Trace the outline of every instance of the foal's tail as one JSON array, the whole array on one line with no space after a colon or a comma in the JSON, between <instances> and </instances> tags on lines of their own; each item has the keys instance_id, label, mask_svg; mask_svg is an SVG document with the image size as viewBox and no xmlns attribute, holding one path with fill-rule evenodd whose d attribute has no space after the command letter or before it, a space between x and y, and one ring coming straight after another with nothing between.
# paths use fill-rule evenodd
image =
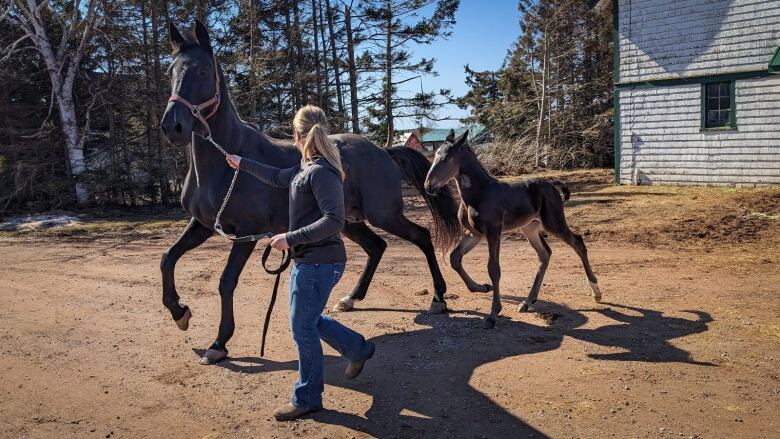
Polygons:
<instances>
[{"instance_id":1,"label":"foal's tail","mask_svg":"<svg viewBox=\"0 0 780 439\"><path fill-rule=\"evenodd\" d=\"M567 185L560 181L556 180L554 181L550 181L550 183L554 186L560 191L563 201L564 202L568 201L570 197L571 193Z\"/></svg>"},{"instance_id":2,"label":"foal's tail","mask_svg":"<svg viewBox=\"0 0 780 439\"><path fill-rule=\"evenodd\" d=\"M429 194L424 187L424 182L431 164L423 154L411 147L389 147L387 151L401 172L403 179L416 188L424 199L432 214L434 225L434 246L445 252L454 246L461 234L460 225L457 215L457 204L451 192L446 186L434 195Z\"/></svg>"}]
</instances>

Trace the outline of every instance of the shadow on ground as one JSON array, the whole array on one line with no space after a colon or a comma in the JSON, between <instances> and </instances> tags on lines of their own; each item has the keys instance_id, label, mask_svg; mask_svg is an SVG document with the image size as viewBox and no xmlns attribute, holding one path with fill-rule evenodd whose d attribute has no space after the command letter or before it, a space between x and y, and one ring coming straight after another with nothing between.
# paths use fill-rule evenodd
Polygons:
<instances>
[{"instance_id":1,"label":"shadow on ground","mask_svg":"<svg viewBox=\"0 0 780 439\"><path fill-rule=\"evenodd\" d=\"M624 352L614 354L590 355L594 359L606 361L621 360L702 364L692 360L689 353L672 345L671 339L706 331L712 318L703 311L690 311L698 317L690 320L665 316L659 311L608 304L608 309L574 310L547 302L539 302L536 310L552 324L538 325L502 318L494 330L482 330L482 315L477 313L440 315L417 314L414 322L427 328L417 330L383 335L372 339L377 345L377 354L367 367L366 373L352 382L343 377L344 360L331 356L326 357L326 375L328 385L343 387L373 396L372 407L362 416L328 409L311 417L317 422L339 425L380 438L453 437L529 437L542 438L547 436L511 413L468 384L475 368L509 357L533 354L558 349L565 335L602 346L622 348ZM280 362L254 357L227 359L219 365L236 372L253 373L297 369L297 361ZM594 312L613 319L618 323L593 329L580 328L588 321L587 313ZM611 309L620 308L641 314L636 316Z\"/></svg>"}]
</instances>

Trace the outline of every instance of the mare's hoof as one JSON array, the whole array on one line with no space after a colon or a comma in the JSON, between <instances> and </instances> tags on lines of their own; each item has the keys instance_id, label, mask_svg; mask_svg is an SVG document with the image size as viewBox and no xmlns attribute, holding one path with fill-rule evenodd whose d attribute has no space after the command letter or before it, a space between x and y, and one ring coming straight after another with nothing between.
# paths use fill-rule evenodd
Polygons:
<instances>
[{"instance_id":1,"label":"mare's hoof","mask_svg":"<svg viewBox=\"0 0 780 439\"><path fill-rule=\"evenodd\" d=\"M485 329L494 329L496 324L496 318L494 317L489 317L485 318L484 323L483 325Z\"/></svg>"},{"instance_id":2,"label":"mare's hoof","mask_svg":"<svg viewBox=\"0 0 780 439\"><path fill-rule=\"evenodd\" d=\"M185 331L187 330L189 326L189 322L193 315L191 311L187 306L186 309L185 313L180 319L176 320L175 321L175 322L177 326L180 330Z\"/></svg>"},{"instance_id":3,"label":"mare's hoof","mask_svg":"<svg viewBox=\"0 0 780 439\"><path fill-rule=\"evenodd\" d=\"M446 312L447 310L447 305L445 301L440 302L432 301L429 309L429 313L432 314L442 314Z\"/></svg>"},{"instance_id":4,"label":"mare's hoof","mask_svg":"<svg viewBox=\"0 0 780 439\"><path fill-rule=\"evenodd\" d=\"M200 359L200 365L212 365L217 363L223 360L227 357L227 352L219 349L208 349Z\"/></svg>"},{"instance_id":5,"label":"mare's hoof","mask_svg":"<svg viewBox=\"0 0 780 439\"><path fill-rule=\"evenodd\" d=\"M600 290L600 289L596 283L590 282L590 286L592 289L592 296L595 302L600 303L602 299L602 294Z\"/></svg>"},{"instance_id":6,"label":"mare's hoof","mask_svg":"<svg viewBox=\"0 0 780 439\"><path fill-rule=\"evenodd\" d=\"M333 311L338 312L346 312L352 310L357 300L353 299L348 296L346 296L341 299L337 303L333 308Z\"/></svg>"},{"instance_id":7,"label":"mare's hoof","mask_svg":"<svg viewBox=\"0 0 780 439\"><path fill-rule=\"evenodd\" d=\"M528 312L533 311L533 308L531 304L524 300L519 306L518 308L518 312Z\"/></svg>"}]
</instances>

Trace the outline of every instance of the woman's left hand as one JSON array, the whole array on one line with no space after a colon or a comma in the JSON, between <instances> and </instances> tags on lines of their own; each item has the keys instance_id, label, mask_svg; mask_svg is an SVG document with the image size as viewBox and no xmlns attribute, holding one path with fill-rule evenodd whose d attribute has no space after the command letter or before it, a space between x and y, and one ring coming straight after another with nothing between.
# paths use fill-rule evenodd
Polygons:
<instances>
[{"instance_id":1,"label":"woman's left hand","mask_svg":"<svg viewBox=\"0 0 780 439\"><path fill-rule=\"evenodd\" d=\"M289 248L285 234L277 234L271 238L270 244L273 248L281 251L288 250Z\"/></svg>"},{"instance_id":2,"label":"woman's left hand","mask_svg":"<svg viewBox=\"0 0 780 439\"><path fill-rule=\"evenodd\" d=\"M229 166L234 169L239 169L240 167L240 163L242 159L240 156L227 154L225 158Z\"/></svg>"}]
</instances>

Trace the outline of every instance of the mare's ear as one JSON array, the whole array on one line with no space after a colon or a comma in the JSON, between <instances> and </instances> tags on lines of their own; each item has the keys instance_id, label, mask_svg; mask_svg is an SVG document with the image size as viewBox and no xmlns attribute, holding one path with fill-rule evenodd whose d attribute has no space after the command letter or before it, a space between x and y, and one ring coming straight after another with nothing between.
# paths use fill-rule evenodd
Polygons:
<instances>
[{"instance_id":1,"label":"mare's ear","mask_svg":"<svg viewBox=\"0 0 780 439\"><path fill-rule=\"evenodd\" d=\"M445 140L450 143L453 143L454 141L455 133L453 129L451 129L448 134Z\"/></svg>"},{"instance_id":2,"label":"mare's ear","mask_svg":"<svg viewBox=\"0 0 780 439\"><path fill-rule=\"evenodd\" d=\"M212 50L209 33L206 26L199 20L196 20L195 27L195 35L201 48L206 49L211 52Z\"/></svg>"},{"instance_id":3,"label":"mare's ear","mask_svg":"<svg viewBox=\"0 0 780 439\"><path fill-rule=\"evenodd\" d=\"M169 22L169 39L173 50L178 51L185 42L185 41L181 34L173 22Z\"/></svg>"}]
</instances>

